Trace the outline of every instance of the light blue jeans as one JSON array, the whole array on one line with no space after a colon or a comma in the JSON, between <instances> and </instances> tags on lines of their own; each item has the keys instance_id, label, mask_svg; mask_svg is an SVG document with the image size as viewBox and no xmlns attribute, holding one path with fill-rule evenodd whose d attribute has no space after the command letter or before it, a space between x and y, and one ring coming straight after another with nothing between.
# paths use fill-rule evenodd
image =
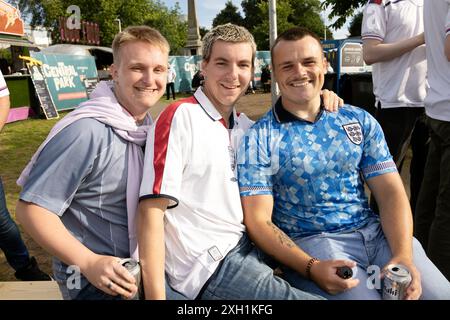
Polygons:
<instances>
[{"instance_id":1,"label":"light blue jeans","mask_svg":"<svg viewBox=\"0 0 450 320\"><path fill-rule=\"evenodd\" d=\"M19 228L12 218L7 208L4 190L1 178L0 179L0 249L3 251L8 262L14 270L17 270L27 266L30 262L30 256L21 236Z\"/></svg>"},{"instance_id":2,"label":"light blue jeans","mask_svg":"<svg viewBox=\"0 0 450 320\"><path fill-rule=\"evenodd\" d=\"M318 294L332 300L381 300L380 290L372 289L366 284L375 278L367 273L367 267L375 265L382 269L388 262L392 255L390 248L377 218L372 218L366 226L352 232L334 233L327 233L295 239L296 244L311 256L324 260L329 259L347 259L355 261L357 265L354 269L354 276L360 280L359 285L352 289L336 295L328 294L317 286L313 282L306 279L291 269L284 269L285 279L294 286L302 290ZM414 237L413 242L413 257L415 265L421 274L422 284L422 294L421 299L432 300L450 299L450 283L428 258L419 242Z\"/></svg>"},{"instance_id":3,"label":"light blue jeans","mask_svg":"<svg viewBox=\"0 0 450 320\"><path fill-rule=\"evenodd\" d=\"M323 298L294 288L281 278L273 274L273 269L265 262L265 255L260 252L251 242L245 233L236 247L230 252L229 252L215 272L210 278L208 283L204 285L203 292L196 298L203 300L236 300L240 299L253 300L315 300Z\"/></svg>"},{"instance_id":4,"label":"light blue jeans","mask_svg":"<svg viewBox=\"0 0 450 320\"><path fill-rule=\"evenodd\" d=\"M58 282L58 284L64 300L118 300L126 300L119 295L115 296L110 295L92 285L91 283L87 283L85 287L78 291L75 295L75 297L71 297L75 294L71 294L66 285L62 283ZM169 286L166 279L165 287L166 289L166 300L187 300L187 298L173 289ZM136 298L132 300L138 300L137 296ZM143 299L143 297L140 298Z\"/></svg>"}]
</instances>

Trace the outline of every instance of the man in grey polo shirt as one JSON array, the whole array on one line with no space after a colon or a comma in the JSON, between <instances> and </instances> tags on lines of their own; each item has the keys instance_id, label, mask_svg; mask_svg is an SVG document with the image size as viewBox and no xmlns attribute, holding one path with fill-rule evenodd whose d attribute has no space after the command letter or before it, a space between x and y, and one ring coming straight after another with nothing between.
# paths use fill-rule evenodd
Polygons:
<instances>
[{"instance_id":1,"label":"man in grey polo shirt","mask_svg":"<svg viewBox=\"0 0 450 320\"><path fill-rule=\"evenodd\" d=\"M66 116L54 127L18 180L23 187L17 207L16 215L28 233L43 247L55 257L53 266L55 277L59 284L64 297L68 299L110 299L131 298L137 291L134 277L118 263L122 257L137 257L137 248L134 219L137 202L143 156L143 147L152 120L147 111L164 95L169 47L166 40L157 30L147 27L129 27L117 35L113 43L114 63L111 67L113 82L100 82L88 101Z\"/></svg>"}]
</instances>

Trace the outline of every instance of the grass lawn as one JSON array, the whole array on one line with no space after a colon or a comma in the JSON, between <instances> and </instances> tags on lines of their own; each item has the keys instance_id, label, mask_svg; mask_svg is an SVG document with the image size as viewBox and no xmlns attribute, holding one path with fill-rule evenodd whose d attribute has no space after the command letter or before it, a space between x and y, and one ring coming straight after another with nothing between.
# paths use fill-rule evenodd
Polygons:
<instances>
[{"instance_id":1,"label":"grass lawn","mask_svg":"<svg viewBox=\"0 0 450 320\"><path fill-rule=\"evenodd\" d=\"M45 138L50 130L59 119L46 120L44 119L30 119L28 120L11 123L6 125L0 135L0 175L3 181L8 209L14 218L16 202L21 188L14 183L33 154ZM61 113L60 118L66 114Z\"/></svg>"}]
</instances>

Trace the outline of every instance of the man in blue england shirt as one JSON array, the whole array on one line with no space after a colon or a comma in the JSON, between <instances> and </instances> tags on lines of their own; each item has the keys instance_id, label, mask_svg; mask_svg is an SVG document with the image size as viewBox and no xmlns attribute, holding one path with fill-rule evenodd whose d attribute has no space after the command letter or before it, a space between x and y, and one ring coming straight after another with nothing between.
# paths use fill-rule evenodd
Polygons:
<instances>
[{"instance_id":1,"label":"man in blue england shirt","mask_svg":"<svg viewBox=\"0 0 450 320\"><path fill-rule=\"evenodd\" d=\"M318 293L330 299L381 299L376 271L390 264L403 264L410 272L413 279L406 292L406 299L450 299L450 284L426 256L421 246L412 236L412 223L410 206L400 177L390 154L379 124L364 110L346 104L336 114L323 110L319 93L324 81L326 66L320 41L314 33L302 28L293 28L280 35L271 50L273 72L282 95L273 108L248 131L241 145L238 161L239 186L244 210L244 222L252 239L260 248L285 266L284 275L291 284L303 290ZM369 206L364 190L364 180L379 204L380 216L373 213ZM336 274L337 268L347 266L353 269L354 278L342 279Z\"/></svg>"}]
</instances>

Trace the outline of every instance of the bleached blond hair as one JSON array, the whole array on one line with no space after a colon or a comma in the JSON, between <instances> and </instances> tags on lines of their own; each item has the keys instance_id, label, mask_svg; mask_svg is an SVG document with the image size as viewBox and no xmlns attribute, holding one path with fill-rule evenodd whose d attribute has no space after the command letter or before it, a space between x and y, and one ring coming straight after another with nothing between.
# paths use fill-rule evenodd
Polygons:
<instances>
[{"instance_id":1,"label":"bleached blond hair","mask_svg":"<svg viewBox=\"0 0 450 320\"><path fill-rule=\"evenodd\" d=\"M119 52L121 47L126 43L133 41L143 41L148 43L161 49L161 51L165 52L168 54L170 50L170 46L168 42L165 37L161 35L159 31L153 28L146 26L129 26L121 32L116 35L114 39L112 44L113 54L114 63L119 63Z\"/></svg>"},{"instance_id":2,"label":"bleached blond hair","mask_svg":"<svg viewBox=\"0 0 450 320\"><path fill-rule=\"evenodd\" d=\"M254 61L256 53L256 44L254 38L250 32L246 28L229 23L217 26L208 32L203 38L203 43L202 47L203 55L203 60L209 61L212 51L213 46L215 42L220 40L225 42L236 43L250 43L252 50L252 66L254 66Z\"/></svg>"}]
</instances>

